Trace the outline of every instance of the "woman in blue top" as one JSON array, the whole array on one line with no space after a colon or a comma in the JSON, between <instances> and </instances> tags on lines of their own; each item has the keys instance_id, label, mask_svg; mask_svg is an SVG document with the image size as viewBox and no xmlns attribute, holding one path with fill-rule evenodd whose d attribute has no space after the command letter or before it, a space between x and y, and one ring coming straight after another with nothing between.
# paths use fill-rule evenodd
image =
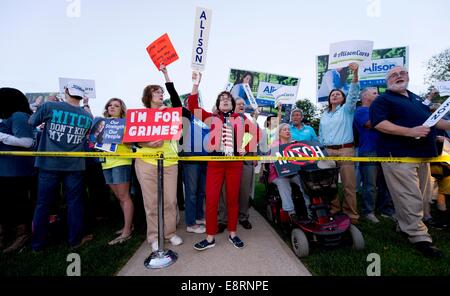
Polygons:
<instances>
[{"instance_id":1,"label":"woman in blue top","mask_svg":"<svg viewBox=\"0 0 450 296\"><path fill-rule=\"evenodd\" d=\"M347 99L343 91L339 89L335 89L331 91L328 97L328 107L323 113L320 121L319 134L321 143L326 147L329 156L350 157L355 156L353 132L352 126L356 103L359 97L358 68L360 67L355 63L350 63L349 68L354 72ZM359 215L357 212L356 199L356 181L354 165L352 162L338 162L340 169L340 175L342 180L344 192L344 200L342 208L337 197L332 201L332 213L342 211L350 217L353 224L358 223Z\"/></svg>"}]
</instances>

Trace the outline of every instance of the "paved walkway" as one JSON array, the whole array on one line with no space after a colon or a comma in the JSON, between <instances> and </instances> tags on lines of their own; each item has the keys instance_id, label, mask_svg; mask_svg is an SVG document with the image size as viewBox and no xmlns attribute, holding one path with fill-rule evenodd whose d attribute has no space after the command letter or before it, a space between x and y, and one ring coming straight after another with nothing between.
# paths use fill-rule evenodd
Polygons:
<instances>
[{"instance_id":1,"label":"paved walkway","mask_svg":"<svg viewBox=\"0 0 450 296\"><path fill-rule=\"evenodd\" d=\"M237 249L228 242L226 231L216 236L216 247L200 252L193 249L193 244L204 238L205 234L197 234L187 233L184 225L179 225L178 234L185 240L181 246L172 246L167 241L165 247L179 254L178 260L173 265L161 270L152 270L145 268L143 262L150 253L150 245L145 241L138 250L117 275L122 276L302 276L311 275L287 244L285 243L260 214L251 207L250 212L250 220L253 226L251 230L243 229L239 224L238 233L239 237L246 243L246 247L242 249Z\"/></svg>"}]
</instances>

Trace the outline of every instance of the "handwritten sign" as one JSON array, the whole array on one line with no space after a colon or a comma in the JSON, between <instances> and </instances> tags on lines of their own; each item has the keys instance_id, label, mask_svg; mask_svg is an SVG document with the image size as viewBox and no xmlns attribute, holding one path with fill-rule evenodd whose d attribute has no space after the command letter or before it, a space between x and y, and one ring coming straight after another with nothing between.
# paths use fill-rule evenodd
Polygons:
<instances>
[{"instance_id":1,"label":"handwritten sign","mask_svg":"<svg viewBox=\"0 0 450 296\"><path fill-rule=\"evenodd\" d=\"M349 41L345 41L331 44L330 49L328 69L333 69L347 67L350 63L355 62L361 65L369 65L371 61L373 46L373 41L359 40L353 40Z\"/></svg>"},{"instance_id":2,"label":"handwritten sign","mask_svg":"<svg viewBox=\"0 0 450 296\"><path fill-rule=\"evenodd\" d=\"M84 88L86 96L90 99L96 97L96 95L95 80L84 79L70 78L59 78L59 85L60 93L63 94L65 93L65 88L69 82L74 82L78 85ZM62 95L62 98L64 98L64 95Z\"/></svg>"},{"instance_id":3,"label":"handwritten sign","mask_svg":"<svg viewBox=\"0 0 450 296\"><path fill-rule=\"evenodd\" d=\"M149 55L151 59L159 71L160 64L162 63L167 66L168 65L175 61L179 58L171 42L167 33L166 33L153 42L146 48Z\"/></svg>"},{"instance_id":4,"label":"handwritten sign","mask_svg":"<svg viewBox=\"0 0 450 296\"><path fill-rule=\"evenodd\" d=\"M126 131L123 140L124 143L131 142L145 142L161 140L180 140L182 129L182 107L178 108L168 108L163 110L155 109L130 109L127 111L126 122Z\"/></svg>"},{"instance_id":5,"label":"handwritten sign","mask_svg":"<svg viewBox=\"0 0 450 296\"><path fill-rule=\"evenodd\" d=\"M212 12L210 9L208 9L197 7L196 12L193 43L192 60L191 69L198 71L203 71L205 67L210 28Z\"/></svg>"}]
</instances>

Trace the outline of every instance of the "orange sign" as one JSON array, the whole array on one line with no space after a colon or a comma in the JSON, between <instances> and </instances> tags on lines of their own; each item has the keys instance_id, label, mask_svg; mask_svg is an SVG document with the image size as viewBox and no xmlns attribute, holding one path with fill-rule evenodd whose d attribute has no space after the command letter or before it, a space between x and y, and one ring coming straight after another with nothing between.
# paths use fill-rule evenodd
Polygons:
<instances>
[{"instance_id":1,"label":"orange sign","mask_svg":"<svg viewBox=\"0 0 450 296\"><path fill-rule=\"evenodd\" d=\"M179 58L171 42L167 33L166 33L153 42L146 48L149 55L151 59L159 71L161 62L162 63L167 66L168 65L175 61Z\"/></svg>"}]
</instances>

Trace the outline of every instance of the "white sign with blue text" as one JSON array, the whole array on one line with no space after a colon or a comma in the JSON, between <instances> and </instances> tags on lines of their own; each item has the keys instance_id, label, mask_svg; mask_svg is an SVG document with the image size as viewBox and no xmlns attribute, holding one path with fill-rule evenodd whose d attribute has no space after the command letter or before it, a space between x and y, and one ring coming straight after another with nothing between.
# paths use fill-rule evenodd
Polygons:
<instances>
[{"instance_id":1,"label":"white sign with blue text","mask_svg":"<svg viewBox=\"0 0 450 296\"><path fill-rule=\"evenodd\" d=\"M205 67L207 51L211 21L212 11L208 9L197 7L196 12L193 45L192 60L191 69L198 71L203 71Z\"/></svg>"},{"instance_id":2,"label":"white sign with blue text","mask_svg":"<svg viewBox=\"0 0 450 296\"><path fill-rule=\"evenodd\" d=\"M294 104L296 100L298 90L298 86L282 86L272 93L275 99L275 106L277 106L281 103L282 104Z\"/></svg>"},{"instance_id":3,"label":"white sign with blue text","mask_svg":"<svg viewBox=\"0 0 450 296\"><path fill-rule=\"evenodd\" d=\"M65 93L65 87L67 86L69 82L76 82L78 86L79 85L84 88L86 96L89 98L95 98L96 96L95 84L95 80L82 79L72 78L59 78L59 85L60 93L63 94Z\"/></svg>"},{"instance_id":4,"label":"white sign with blue text","mask_svg":"<svg viewBox=\"0 0 450 296\"><path fill-rule=\"evenodd\" d=\"M255 111L258 107L258 105L254 96L248 83L243 83L244 90L250 103L251 106Z\"/></svg>"},{"instance_id":5,"label":"white sign with blue text","mask_svg":"<svg viewBox=\"0 0 450 296\"><path fill-rule=\"evenodd\" d=\"M373 46L373 41L363 40L351 40L349 41L345 41L334 43L330 45L330 49L328 69L333 69L342 68L347 66L354 61L360 65L369 65L371 61Z\"/></svg>"}]
</instances>

